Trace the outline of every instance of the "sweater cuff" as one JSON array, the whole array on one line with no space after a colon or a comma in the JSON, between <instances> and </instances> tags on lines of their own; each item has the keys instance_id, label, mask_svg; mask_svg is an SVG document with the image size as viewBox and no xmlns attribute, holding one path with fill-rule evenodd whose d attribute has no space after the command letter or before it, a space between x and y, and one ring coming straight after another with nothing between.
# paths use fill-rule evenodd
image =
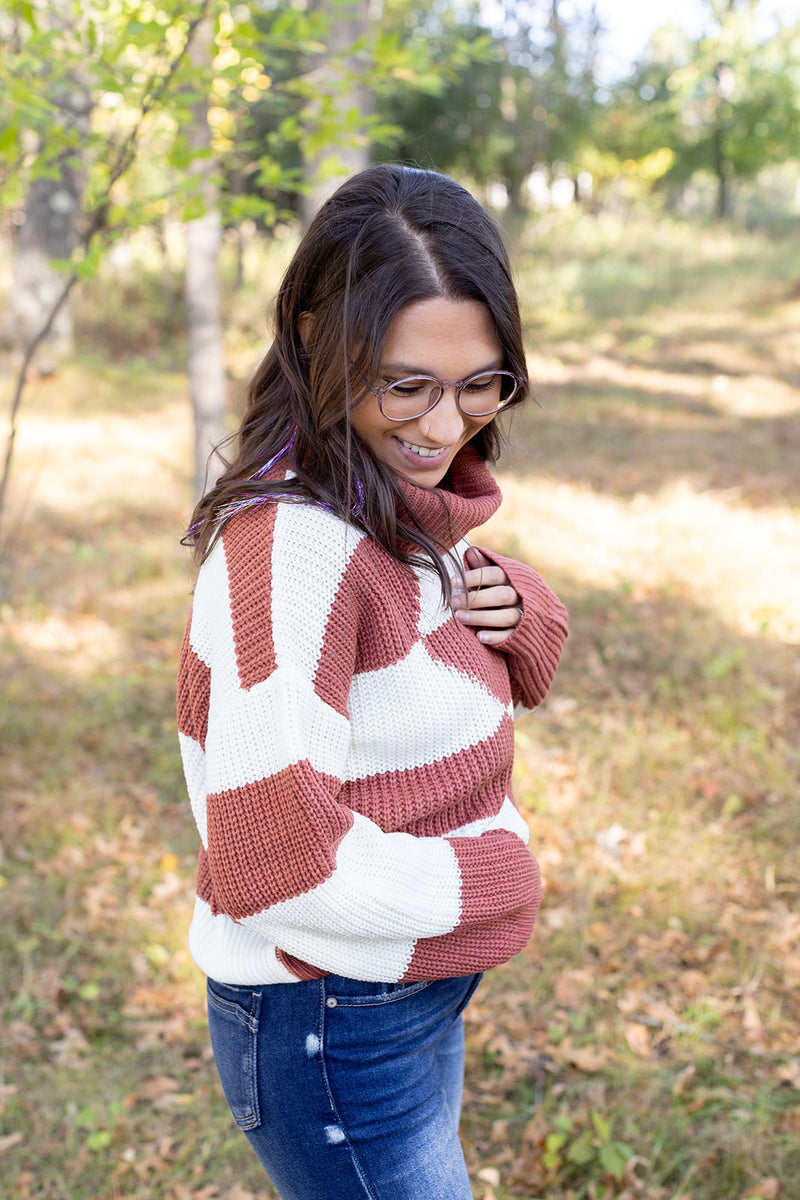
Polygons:
<instances>
[{"instance_id":1,"label":"sweater cuff","mask_svg":"<svg viewBox=\"0 0 800 1200\"><path fill-rule=\"evenodd\" d=\"M530 709L542 702L552 683L568 633L568 616L566 608L538 574L524 564L480 547L481 553L504 570L511 584L522 599L522 617L512 634L495 648L507 656L514 701Z\"/></svg>"}]
</instances>

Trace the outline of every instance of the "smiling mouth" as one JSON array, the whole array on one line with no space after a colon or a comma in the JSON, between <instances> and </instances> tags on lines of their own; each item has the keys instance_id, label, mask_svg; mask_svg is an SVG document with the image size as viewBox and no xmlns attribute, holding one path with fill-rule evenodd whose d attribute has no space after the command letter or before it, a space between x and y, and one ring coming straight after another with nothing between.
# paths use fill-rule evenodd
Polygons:
<instances>
[{"instance_id":1,"label":"smiling mouth","mask_svg":"<svg viewBox=\"0 0 800 1200\"><path fill-rule=\"evenodd\" d=\"M405 439L397 438L405 448L420 457L426 458L437 457L441 455L446 448L445 447L429 448L417 445L404 440Z\"/></svg>"}]
</instances>

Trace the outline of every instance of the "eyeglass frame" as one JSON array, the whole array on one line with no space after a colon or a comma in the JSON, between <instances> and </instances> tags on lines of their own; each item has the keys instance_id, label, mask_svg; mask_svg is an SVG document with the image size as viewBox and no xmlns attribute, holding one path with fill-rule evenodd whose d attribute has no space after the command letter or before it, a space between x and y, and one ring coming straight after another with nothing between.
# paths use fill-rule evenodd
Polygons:
<instances>
[{"instance_id":1,"label":"eyeglass frame","mask_svg":"<svg viewBox=\"0 0 800 1200\"><path fill-rule=\"evenodd\" d=\"M369 391L378 398L380 412L384 418L395 423L418 419L433 410L450 387L455 388L455 401L457 407L464 417L471 419L478 419L495 415L504 409L522 387L522 382L514 373L504 369L477 371L465 379L449 381L425 374L418 374L404 377L382 386L369 386ZM460 404L460 399L463 388L476 379L489 375L502 375L512 379L515 386L509 397L497 408L488 413L475 414L467 412ZM383 398L393 388L413 380L428 380L440 390L437 398L424 409L407 417L392 417L385 413L383 407Z\"/></svg>"}]
</instances>

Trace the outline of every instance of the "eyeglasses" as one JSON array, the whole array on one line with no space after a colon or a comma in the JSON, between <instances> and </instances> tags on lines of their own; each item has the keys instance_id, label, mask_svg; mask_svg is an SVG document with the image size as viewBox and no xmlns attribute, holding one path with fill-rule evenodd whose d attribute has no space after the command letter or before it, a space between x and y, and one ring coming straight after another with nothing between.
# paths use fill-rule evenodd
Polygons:
<instances>
[{"instance_id":1,"label":"eyeglasses","mask_svg":"<svg viewBox=\"0 0 800 1200\"><path fill-rule=\"evenodd\" d=\"M478 372L464 380L448 381L425 375L408 377L380 386L374 386L369 389L378 399L381 413L388 420L398 422L414 419L432 410L441 399L446 389L455 388L456 404L463 415L474 418L491 416L504 408L520 389L520 382L512 373L504 370Z\"/></svg>"}]
</instances>

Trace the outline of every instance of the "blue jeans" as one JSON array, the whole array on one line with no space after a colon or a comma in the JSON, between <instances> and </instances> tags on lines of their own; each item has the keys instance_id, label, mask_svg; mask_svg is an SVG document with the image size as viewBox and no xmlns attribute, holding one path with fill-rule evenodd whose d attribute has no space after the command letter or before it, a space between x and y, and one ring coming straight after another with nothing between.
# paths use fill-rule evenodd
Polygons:
<instances>
[{"instance_id":1,"label":"blue jeans","mask_svg":"<svg viewBox=\"0 0 800 1200\"><path fill-rule=\"evenodd\" d=\"M464 1043L461 1014L479 982L480 975L411 984L367 983L331 975L320 980L265 986L233 986L208 980L209 1025L215 1060L227 1102L283 1200L471 1200L472 1193L457 1132L463 1083Z\"/></svg>"}]
</instances>

